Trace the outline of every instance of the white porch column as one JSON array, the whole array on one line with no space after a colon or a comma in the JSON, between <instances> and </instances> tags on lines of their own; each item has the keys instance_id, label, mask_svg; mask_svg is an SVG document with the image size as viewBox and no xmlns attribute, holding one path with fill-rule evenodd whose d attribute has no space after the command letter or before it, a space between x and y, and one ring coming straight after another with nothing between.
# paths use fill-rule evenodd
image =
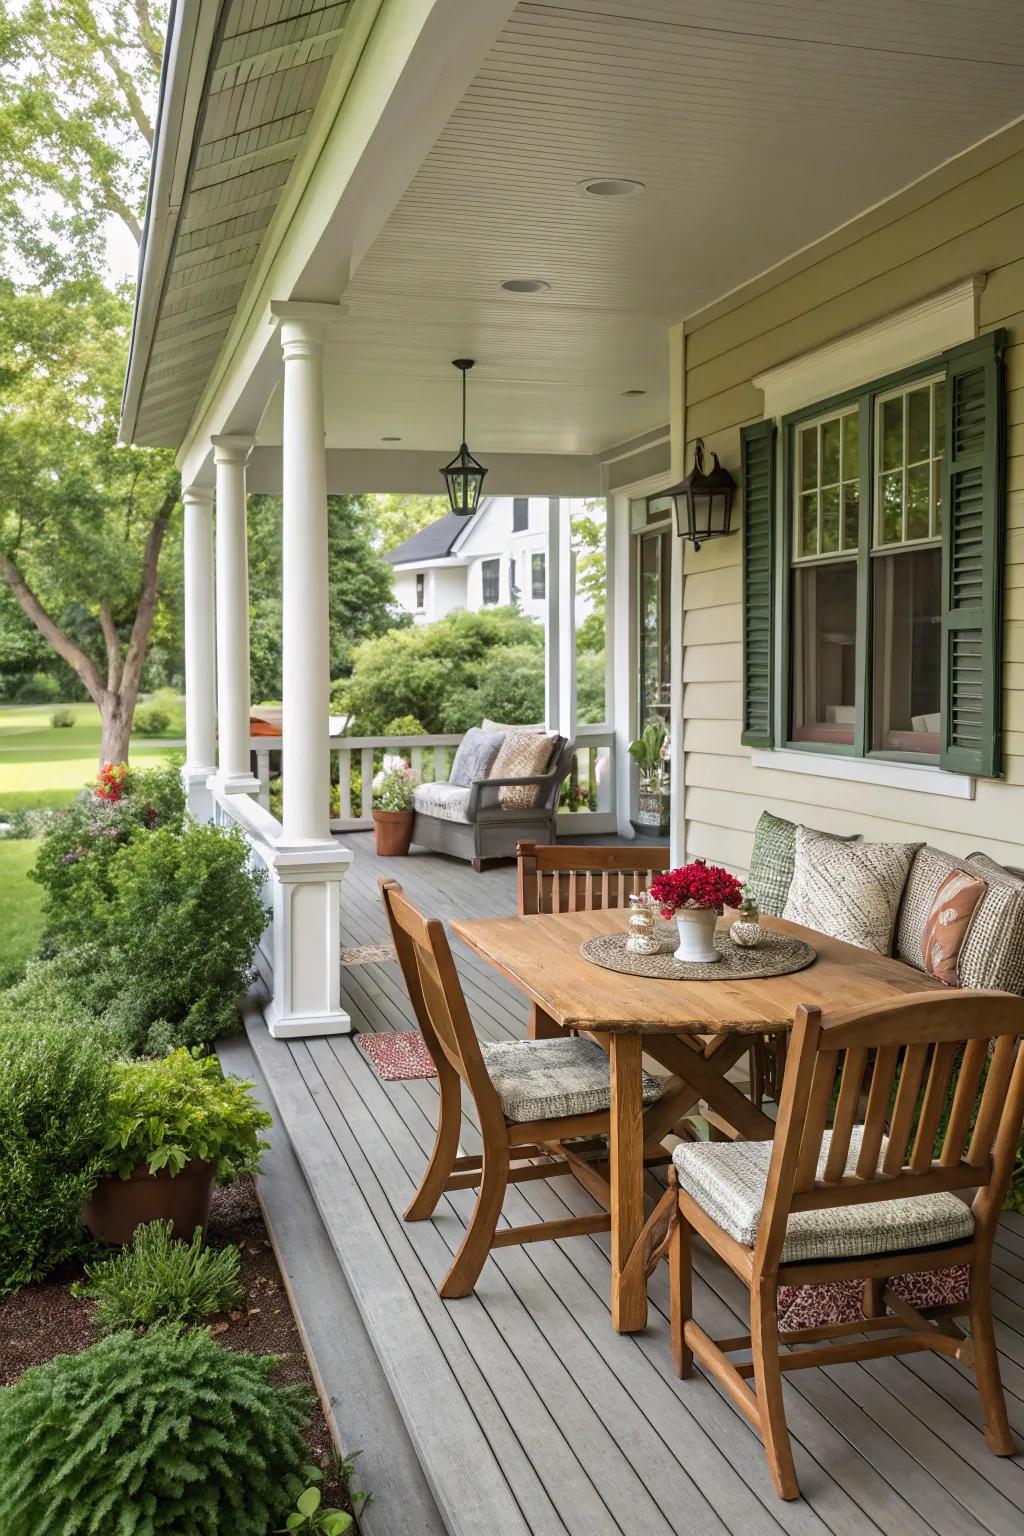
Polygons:
<instances>
[{"instance_id":1,"label":"white porch column","mask_svg":"<svg viewBox=\"0 0 1024 1536\"><path fill-rule=\"evenodd\" d=\"M182 774L188 808L197 819L211 820L214 804L205 784L216 768L216 689L215 678L213 489L205 487L183 487L184 527L185 724L186 758Z\"/></svg>"},{"instance_id":2,"label":"white porch column","mask_svg":"<svg viewBox=\"0 0 1024 1536\"><path fill-rule=\"evenodd\" d=\"M685 562L686 542L673 533L671 558L670 667L670 709L669 734L671 799L670 804L670 855L673 868L686 862L686 804L684 737L684 674ZM670 328L669 337L671 464L672 483L677 484L685 475L686 415L685 329L682 323Z\"/></svg>"},{"instance_id":3,"label":"white porch column","mask_svg":"<svg viewBox=\"0 0 1024 1536\"><path fill-rule=\"evenodd\" d=\"M560 570L561 522L560 502L558 498L548 498L546 566L545 649L545 723L548 731L559 730L560 688L560 647L561 637L559 568Z\"/></svg>"},{"instance_id":4,"label":"white porch column","mask_svg":"<svg viewBox=\"0 0 1024 1536\"><path fill-rule=\"evenodd\" d=\"M329 600L324 395L324 342L328 326L344 312L337 305L275 302L271 309L280 327L284 367L283 430L283 723L282 728L283 828L275 853L275 941L274 996L266 1015L271 1034L278 1036L323 1035L351 1031L351 1021L340 1002L340 885L352 855L331 838L329 828Z\"/></svg>"},{"instance_id":5,"label":"white porch column","mask_svg":"<svg viewBox=\"0 0 1024 1536\"><path fill-rule=\"evenodd\" d=\"M214 436L213 441L216 472L216 587L217 699L219 746L217 782L228 793L257 793L259 786L250 769L250 706L249 602L245 468L254 440L251 436Z\"/></svg>"},{"instance_id":6,"label":"white porch column","mask_svg":"<svg viewBox=\"0 0 1024 1536\"><path fill-rule=\"evenodd\" d=\"M559 650L559 733L572 740L576 737L577 717L576 672L576 558L571 535L571 502L566 498L562 502L561 527L557 575L558 595L558 612L560 627Z\"/></svg>"}]
</instances>

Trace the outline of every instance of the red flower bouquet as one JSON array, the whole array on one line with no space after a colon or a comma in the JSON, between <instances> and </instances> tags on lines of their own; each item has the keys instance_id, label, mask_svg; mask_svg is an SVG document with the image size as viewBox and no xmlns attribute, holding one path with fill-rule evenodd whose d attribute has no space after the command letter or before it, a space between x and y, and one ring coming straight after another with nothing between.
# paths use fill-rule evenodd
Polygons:
<instances>
[{"instance_id":1,"label":"red flower bouquet","mask_svg":"<svg viewBox=\"0 0 1024 1536\"><path fill-rule=\"evenodd\" d=\"M742 899L742 884L724 869L717 866L709 866L701 859L658 875L649 886L649 895L652 902L660 907L664 919L671 919L679 910L712 910L721 915L726 906L738 908Z\"/></svg>"},{"instance_id":2,"label":"red flower bouquet","mask_svg":"<svg viewBox=\"0 0 1024 1536\"><path fill-rule=\"evenodd\" d=\"M116 804L121 800L127 786L129 770L127 763L116 764L106 762L98 773L94 792L97 799L110 804Z\"/></svg>"}]
</instances>

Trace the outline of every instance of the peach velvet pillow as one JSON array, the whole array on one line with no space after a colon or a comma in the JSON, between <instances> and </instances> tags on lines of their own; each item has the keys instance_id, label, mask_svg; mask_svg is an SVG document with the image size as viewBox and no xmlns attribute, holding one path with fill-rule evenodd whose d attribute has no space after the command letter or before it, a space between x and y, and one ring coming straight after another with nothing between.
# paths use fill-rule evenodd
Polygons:
<instances>
[{"instance_id":1,"label":"peach velvet pillow","mask_svg":"<svg viewBox=\"0 0 1024 1536\"><path fill-rule=\"evenodd\" d=\"M938 888L922 933L922 961L925 970L948 986L959 985L958 968L959 956L977 907L987 890L987 882L964 871L955 869L947 875Z\"/></svg>"}]
</instances>

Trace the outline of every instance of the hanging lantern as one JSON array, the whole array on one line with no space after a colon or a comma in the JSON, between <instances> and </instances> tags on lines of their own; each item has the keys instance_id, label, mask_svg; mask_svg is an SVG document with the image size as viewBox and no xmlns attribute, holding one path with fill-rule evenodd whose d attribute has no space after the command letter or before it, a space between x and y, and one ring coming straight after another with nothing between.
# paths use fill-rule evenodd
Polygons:
<instances>
[{"instance_id":1,"label":"hanging lantern","mask_svg":"<svg viewBox=\"0 0 1024 1536\"><path fill-rule=\"evenodd\" d=\"M703 439L698 439L695 448L694 467L686 478L662 494L672 497L675 509L677 533L680 537L690 539L696 551L709 539L728 535L731 531L732 502L736 484L731 474L721 466L717 454L712 454L713 466L709 473L705 468Z\"/></svg>"},{"instance_id":2,"label":"hanging lantern","mask_svg":"<svg viewBox=\"0 0 1024 1536\"><path fill-rule=\"evenodd\" d=\"M472 515L478 508L482 485L487 471L473 456L466 443L466 372L474 366L474 359L455 359L452 364L462 372L462 440L458 453L441 471L444 478L451 508L454 513L461 515Z\"/></svg>"}]
</instances>

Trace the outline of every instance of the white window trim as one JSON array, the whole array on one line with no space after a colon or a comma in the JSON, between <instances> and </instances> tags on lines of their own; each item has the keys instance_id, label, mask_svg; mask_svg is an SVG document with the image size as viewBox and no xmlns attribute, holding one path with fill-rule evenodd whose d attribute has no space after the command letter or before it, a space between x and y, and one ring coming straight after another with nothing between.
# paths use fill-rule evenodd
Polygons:
<instances>
[{"instance_id":1,"label":"white window trim","mask_svg":"<svg viewBox=\"0 0 1024 1536\"><path fill-rule=\"evenodd\" d=\"M987 277L978 273L909 307L755 377L751 381L764 395L763 417L777 419L911 367L978 336L980 298ZM751 751L752 766L927 793L957 799L974 799L976 780L973 776L951 773L934 765L777 749ZM786 493L782 481L782 454L778 455L776 492L779 499Z\"/></svg>"},{"instance_id":2,"label":"white window trim","mask_svg":"<svg viewBox=\"0 0 1024 1536\"><path fill-rule=\"evenodd\" d=\"M834 756L780 748L752 750L751 766L762 768L930 794L960 800L974 800L976 781L972 776L949 772L930 764L915 764L869 757Z\"/></svg>"}]
</instances>

